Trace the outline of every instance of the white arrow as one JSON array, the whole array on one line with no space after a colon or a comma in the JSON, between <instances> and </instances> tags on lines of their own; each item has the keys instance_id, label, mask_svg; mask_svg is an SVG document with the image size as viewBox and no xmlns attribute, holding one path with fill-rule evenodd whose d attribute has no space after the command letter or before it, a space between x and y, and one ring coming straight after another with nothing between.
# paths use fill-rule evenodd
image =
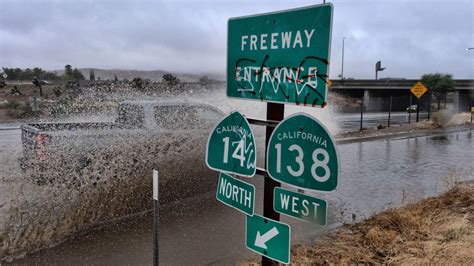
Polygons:
<instances>
[{"instance_id":1,"label":"white arrow","mask_svg":"<svg viewBox=\"0 0 474 266\"><path fill-rule=\"evenodd\" d=\"M269 231L262 235L260 235L260 231L257 231L257 234L255 242L255 246L262 248L267 249L267 247L265 243L271 239L279 234L279 233L276 227L271 228Z\"/></svg>"}]
</instances>

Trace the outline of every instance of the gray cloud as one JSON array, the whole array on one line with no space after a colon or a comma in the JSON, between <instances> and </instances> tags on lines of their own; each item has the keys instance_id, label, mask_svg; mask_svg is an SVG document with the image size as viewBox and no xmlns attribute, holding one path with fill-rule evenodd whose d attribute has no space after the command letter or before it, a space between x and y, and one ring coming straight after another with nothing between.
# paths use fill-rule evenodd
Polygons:
<instances>
[{"instance_id":1,"label":"gray cloud","mask_svg":"<svg viewBox=\"0 0 474 266\"><path fill-rule=\"evenodd\" d=\"M8 67L27 67L40 66L47 69L61 69L67 63L80 67L138 69L161 69L183 72L225 72L227 18L315 4L314 1L123 1L22 0L0 0L0 65ZM380 76L416 78L424 73L437 71L453 73L456 78L474 78L474 51L466 51L465 47L474 46L474 5L472 0L442 1L370 1L366 0L354 1L335 0L331 61L331 77L335 78L340 73L342 37L346 37L344 73L346 77L373 78L375 61L380 60L387 68Z\"/></svg>"}]
</instances>

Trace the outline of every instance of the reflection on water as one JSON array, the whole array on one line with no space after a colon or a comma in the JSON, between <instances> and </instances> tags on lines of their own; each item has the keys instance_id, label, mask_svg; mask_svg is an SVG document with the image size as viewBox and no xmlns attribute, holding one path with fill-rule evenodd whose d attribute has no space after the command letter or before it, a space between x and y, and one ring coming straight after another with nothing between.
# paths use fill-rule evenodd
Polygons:
<instances>
[{"instance_id":1,"label":"reflection on water","mask_svg":"<svg viewBox=\"0 0 474 266\"><path fill-rule=\"evenodd\" d=\"M392 140L386 140L338 145L342 171L337 191L329 193L309 193L314 196L327 200L329 213L329 227L366 218L374 213L412 201L441 193L456 181L474 180L473 168L474 150L471 131L441 136L422 137ZM246 250L244 237L245 223L244 215L216 201L212 192L210 194L163 207L161 211L160 252L160 262L164 265L231 264L253 254ZM81 264L85 263L102 264L150 264L152 260L151 246L152 242L152 217L148 215L143 217L121 222L106 228L100 229L65 243L55 248L41 252L18 261L15 263ZM282 217L283 222L291 223L293 243L312 239L322 232L322 228L290 218ZM249 180L256 186L256 213L262 213L263 177L257 176ZM217 182L217 173L212 177ZM119 228L113 230L107 228Z\"/></svg>"}]
</instances>

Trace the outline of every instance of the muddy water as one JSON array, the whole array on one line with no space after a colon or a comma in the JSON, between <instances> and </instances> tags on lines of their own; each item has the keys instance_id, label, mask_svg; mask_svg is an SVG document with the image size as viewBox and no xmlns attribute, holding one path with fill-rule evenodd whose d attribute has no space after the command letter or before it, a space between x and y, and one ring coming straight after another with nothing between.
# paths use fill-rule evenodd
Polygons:
<instances>
[{"instance_id":1,"label":"muddy water","mask_svg":"<svg viewBox=\"0 0 474 266\"><path fill-rule=\"evenodd\" d=\"M312 194L328 201L329 217L329 228L333 228L345 222L354 222L391 207L399 206L404 203L439 194L451 186L457 181L474 180L474 145L471 131L443 135L345 144L338 146L341 159L341 177L337 191L330 193L318 193ZM253 255L246 250L244 241L245 219L244 215L216 201L212 192L204 195L165 206L161 209L160 250L160 264L165 265L200 265L207 264L220 265L231 264ZM56 264L79 265L89 264L120 265L128 264L141 265L152 264L152 215L146 214L127 219L89 232L54 247L13 262L13 264ZM283 221L291 224L293 243L314 239L326 229L283 217ZM262 213L261 205L263 193L263 179L257 176L249 181L256 185L256 193L257 213ZM211 177L217 182L217 174Z\"/></svg>"}]
</instances>

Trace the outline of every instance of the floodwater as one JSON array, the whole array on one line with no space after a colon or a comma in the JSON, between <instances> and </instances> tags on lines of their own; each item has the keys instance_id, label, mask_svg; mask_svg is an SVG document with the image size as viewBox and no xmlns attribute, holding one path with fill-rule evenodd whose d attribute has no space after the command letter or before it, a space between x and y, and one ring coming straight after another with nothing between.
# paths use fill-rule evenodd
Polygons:
<instances>
[{"instance_id":1,"label":"floodwater","mask_svg":"<svg viewBox=\"0 0 474 266\"><path fill-rule=\"evenodd\" d=\"M471 130L443 135L352 143L338 145L341 167L339 185L336 191L329 193L310 193L328 202L328 228L324 228L282 216L282 221L289 223L292 227L292 244L316 239L325 230L336 227L342 223L354 222L391 207L396 207L408 202L439 194L446 190L457 181L474 180L474 147ZM160 210L160 264L165 265L228 265L251 257L259 259L245 248L245 216L240 212L216 201L214 192L163 206ZM36 264L79 265L90 264L113 265L150 265L152 261L152 213L142 214L84 233L57 246L15 261L11 264ZM263 179L260 175L250 179L244 178L256 186L256 213L262 213ZM218 173L211 177L217 182Z\"/></svg>"}]
</instances>

